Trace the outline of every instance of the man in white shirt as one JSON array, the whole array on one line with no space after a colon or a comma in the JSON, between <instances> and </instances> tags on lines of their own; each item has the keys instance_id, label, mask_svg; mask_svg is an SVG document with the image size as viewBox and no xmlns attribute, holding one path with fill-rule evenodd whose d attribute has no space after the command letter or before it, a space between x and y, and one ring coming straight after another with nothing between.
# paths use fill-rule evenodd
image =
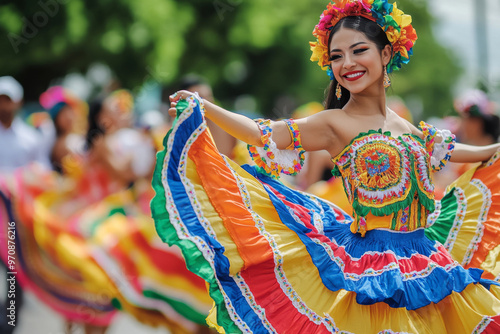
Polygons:
<instances>
[{"instance_id":1,"label":"man in white shirt","mask_svg":"<svg viewBox=\"0 0 500 334\"><path fill-rule=\"evenodd\" d=\"M32 162L36 161L50 169L50 162L44 144L45 140L36 130L24 123L21 119L15 116L21 107L23 98L23 88L12 76L4 76L0 78L0 174L6 173L10 172L19 167L24 166Z\"/></svg>"}]
</instances>

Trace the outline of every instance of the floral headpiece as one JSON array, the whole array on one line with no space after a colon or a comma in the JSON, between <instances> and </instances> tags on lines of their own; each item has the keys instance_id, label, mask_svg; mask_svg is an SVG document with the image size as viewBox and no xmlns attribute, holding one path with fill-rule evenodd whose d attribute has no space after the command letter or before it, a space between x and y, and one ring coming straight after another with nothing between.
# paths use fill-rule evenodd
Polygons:
<instances>
[{"instance_id":1,"label":"floral headpiece","mask_svg":"<svg viewBox=\"0 0 500 334\"><path fill-rule=\"evenodd\" d=\"M326 70L332 81L334 77L330 67L328 42L331 29L342 19L349 16L361 16L377 23L385 32L393 48L393 56L387 67L387 72L389 73L400 68L404 64L408 63L413 52L413 46L417 38L416 32L411 24L412 20L410 15L407 15L397 8L397 3L389 4L387 0L335 0L327 5L327 9L321 15L320 20L313 31L313 35L317 38L317 42L310 42L312 52L311 61L318 62L319 66Z\"/></svg>"}]
</instances>

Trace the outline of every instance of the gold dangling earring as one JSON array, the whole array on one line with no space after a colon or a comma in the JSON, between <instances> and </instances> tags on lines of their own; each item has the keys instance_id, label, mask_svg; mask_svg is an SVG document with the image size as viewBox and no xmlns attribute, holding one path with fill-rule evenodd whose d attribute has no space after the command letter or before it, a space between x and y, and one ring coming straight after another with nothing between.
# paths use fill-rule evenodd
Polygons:
<instances>
[{"instance_id":1,"label":"gold dangling earring","mask_svg":"<svg viewBox=\"0 0 500 334\"><path fill-rule=\"evenodd\" d=\"M384 78L383 82L384 88L388 88L391 84L391 81L388 75L387 71L387 67L385 65L384 68Z\"/></svg>"},{"instance_id":2,"label":"gold dangling earring","mask_svg":"<svg viewBox=\"0 0 500 334\"><path fill-rule=\"evenodd\" d=\"M335 94L337 98L337 100L340 100L342 95L342 92L341 87L339 83L337 83L336 92Z\"/></svg>"}]
</instances>

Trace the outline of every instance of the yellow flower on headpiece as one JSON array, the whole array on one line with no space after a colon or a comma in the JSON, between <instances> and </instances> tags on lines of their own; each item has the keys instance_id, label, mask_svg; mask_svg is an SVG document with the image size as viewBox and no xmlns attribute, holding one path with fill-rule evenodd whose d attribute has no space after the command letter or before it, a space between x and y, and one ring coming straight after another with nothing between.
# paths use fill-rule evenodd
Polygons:
<instances>
[{"instance_id":1,"label":"yellow flower on headpiece","mask_svg":"<svg viewBox=\"0 0 500 334\"><path fill-rule=\"evenodd\" d=\"M397 3L393 3L393 11L391 15L398 25L400 27L405 27L412 24L412 20L411 16L406 14L402 11L397 8Z\"/></svg>"},{"instance_id":2,"label":"yellow flower on headpiece","mask_svg":"<svg viewBox=\"0 0 500 334\"><path fill-rule=\"evenodd\" d=\"M399 31L394 28L394 27L391 26L387 28L386 33L388 39L392 44L399 39L400 35Z\"/></svg>"},{"instance_id":3,"label":"yellow flower on headpiece","mask_svg":"<svg viewBox=\"0 0 500 334\"><path fill-rule=\"evenodd\" d=\"M310 42L311 49L313 52L310 59L312 61L321 61L319 60L323 57L324 51L324 49L319 46L319 42Z\"/></svg>"},{"instance_id":4,"label":"yellow flower on headpiece","mask_svg":"<svg viewBox=\"0 0 500 334\"><path fill-rule=\"evenodd\" d=\"M328 66L329 62L328 48L327 46L322 44L321 41L317 41L319 42L310 42L311 49L313 52L311 57L311 61L318 62L322 66Z\"/></svg>"}]
</instances>

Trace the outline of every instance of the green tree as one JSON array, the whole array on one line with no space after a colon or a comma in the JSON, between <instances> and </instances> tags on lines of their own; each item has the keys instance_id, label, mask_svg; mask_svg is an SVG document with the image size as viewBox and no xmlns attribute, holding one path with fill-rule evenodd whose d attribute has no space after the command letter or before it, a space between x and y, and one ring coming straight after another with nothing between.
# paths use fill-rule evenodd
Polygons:
<instances>
[{"instance_id":1,"label":"green tree","mask_svg":"<svg viewBox=\"0 0 500 334\"><path fill-rule=\"evenodd\" d=\"M24 0L11 2L0 6L0 34L6 38L0 39L0 71L17 77L25 87L27 99L36 99L52 80L73 71L84 72L94 62L107 63L124 87L132 89L152 79L174 89L173 83L183 74L194 72L204 76L213 84L216 96L228 106L234 97L243 94L250 94L254 96L262 113L270 115L278 109L278 114L290 113L295 105L315 100L321 102L329 79L317 65L309 61L310 53L308 42L313 39L311 32L327 2L323 0L274 2L266 0L141 0L45 0L30 2ZM434 39L431 29L432 21L424 1L399 0L399 7L411 14L419 36L411 63L393 75L394 86L389 92L406 98L419 99L423 102L425 116L441 115L449 110L451 105L450 89L460 72L452 55ZM283 106L278 104L278 97L293 96L295 103Z\"/></svg>"},{"instance_id":2,"label":"green tree","mask_svg":"<svg viewBox=\"0 0 500 334\"><path fill-rule=\"evenodd\" d=\"M413 23L418 35L418 39L414 47L414 53L409 64L393 75L393 88L388 91L407 100L411 98L417 98L421 100L423 107L423 117L427 118L431 116L442 116L450 114L453 108L453 98L451 89L462 72L457 58L450 50L443 47L433 35L432 26L434 18L428 13L427 2L421 1L399 0L400 8L412 15Z\"/></svg>"},{"instance_id":3,"label":"green tree","mask_svg":"<svg viewBox=\"0 0 500 334\"><path fill-rule=\"evenodd\" d=\"M153 0L132 1L128 0L41 0L37 2L23 1L13 1L6 5L0 6L0 35L5 37L0 40L0 47L3 51L0 55L0 68L2 73L8 73L19 79L26 91L26 99L36 99L54 78L62 77L69 72L85 72L92 63L99 62L107 64L126 88L132 88L143 83L146 78L153 76L157 80L167 82L174 79L177 74L178 64L185 51L186 29L193 24L193 5L185 2L166 0L159 1Z\"/></svg>"}]
</instances>

